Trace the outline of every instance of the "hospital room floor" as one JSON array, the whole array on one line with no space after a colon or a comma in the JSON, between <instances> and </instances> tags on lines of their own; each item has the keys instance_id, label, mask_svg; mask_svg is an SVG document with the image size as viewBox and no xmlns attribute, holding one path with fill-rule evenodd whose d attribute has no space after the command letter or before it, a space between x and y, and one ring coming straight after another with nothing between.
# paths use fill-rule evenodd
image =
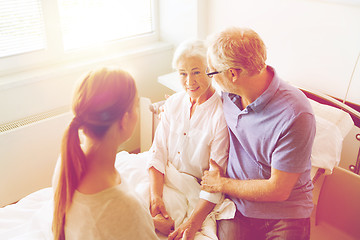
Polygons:
<instances>
[{"instance_id":1,"label":"hospital room floor","mask_svg":"<svg viewBox=\"0 0 360 240\"><path fill-rule=\"evenodd\" d=\"M357 239L347 235L343 232L335 228L330 225L323 222L319 224L315 225L315 211L313 211L313 213L311 217L311 229L310 240L355 240Z\"/></svg>"}]
</instances>

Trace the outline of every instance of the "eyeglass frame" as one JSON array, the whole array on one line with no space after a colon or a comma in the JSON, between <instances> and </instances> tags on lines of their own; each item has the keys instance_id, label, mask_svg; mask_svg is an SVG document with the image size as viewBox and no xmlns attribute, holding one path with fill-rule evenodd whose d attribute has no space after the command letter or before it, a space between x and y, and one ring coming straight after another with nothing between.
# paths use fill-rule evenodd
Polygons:
<instances>
[{"instance_id":1,"label":"eyeglass frame","mask_svg":"<svg viewBox=\"0 0 360 240\"><path fill-rule=\"evenodd\" d=\"M208 77L211 78L213 77L213 75L219 74L228 70L227 68L227 70L217 71L211 72L209 73L207 72L209 68L207 67L205 72ZM233 68L237 70L241 70L243 69L237 68Z\"/></svg>"},{"instance_id":2,"label":"eyeglass frame","mask_svg":"<svg viewBox=\"0 0 360 240\"><path fill-rule=\"evenodd\" d=\"M205 72L208 77L211 78L213 77L213 75L219 74L223 72L224 72L224 70L222 71L218 71L210 72L209 74L208 69L210 68L207 68Z\"/></svg>"}]
</instances>

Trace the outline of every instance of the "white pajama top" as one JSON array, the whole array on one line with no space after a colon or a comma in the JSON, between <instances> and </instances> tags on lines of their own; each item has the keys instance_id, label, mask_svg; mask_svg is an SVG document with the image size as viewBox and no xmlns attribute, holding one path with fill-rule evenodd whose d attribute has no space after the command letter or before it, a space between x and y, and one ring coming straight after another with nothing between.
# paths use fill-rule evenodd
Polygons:
<instances>
[{"instance_id":1,"label":"white pajama top","mask_svg":"<svg viewBox=\"0 0 360 240\"><path fill-rule=\"evenodd\" d=\"M153 144L150 150L152 153L148 168L153 167L165 175L165 167L168 160L176 167L178 171L194 176L200 181L205 170L209 170L209 159L212 159L225 170L228 158L229 136L227 127L223 112L221 97L215 92L207 101L197 106L191 118L190 115L191 104L189 95L185 92L180 92L173 95L167 99L164 105L164 111L161 115L161 120L157 128L154 138ZM201 190L200 198L216 203L220 202L222 195L221 193L209 193Z\"/></svg>"}]
</instances>

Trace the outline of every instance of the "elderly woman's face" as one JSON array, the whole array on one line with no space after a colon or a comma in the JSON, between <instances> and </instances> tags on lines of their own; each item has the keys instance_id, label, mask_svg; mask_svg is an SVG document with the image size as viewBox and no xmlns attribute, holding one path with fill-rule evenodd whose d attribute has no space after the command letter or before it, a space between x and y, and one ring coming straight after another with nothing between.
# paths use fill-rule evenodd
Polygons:
<instances>
[{"instance_id":1,"label":"elderly woman's face","mask_svg":"<svg viewBox=\"0 0 360 240\"><path fill-rule=\"evenodd\" d=\"M179 60L178 63L177 69L180 76L181 83L184 88L191 98L195 100L199 98L209 91L210 91L211 82L211 78L206 75L206 61L200 57L195 56L193 57L184 57Z\"/></svg>"}]
</instances>

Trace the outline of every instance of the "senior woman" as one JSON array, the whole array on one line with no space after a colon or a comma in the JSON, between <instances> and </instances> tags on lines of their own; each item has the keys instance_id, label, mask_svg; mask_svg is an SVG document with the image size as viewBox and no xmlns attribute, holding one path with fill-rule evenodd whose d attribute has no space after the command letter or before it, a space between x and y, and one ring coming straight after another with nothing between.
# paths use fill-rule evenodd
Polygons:
<instances>
[{"instance_id":1,"label":"senior woman","mask_svg":"<svg viewBox=\"0 0 360 240\"><path fill-rule=\"evenodd\" d=\"M159 229L162 224L173 225L173 221L166 210L163 198L164 178L166 166L169 161L178 171L191 175L200 180L205 170L210 169L210 158L225 170L228 157L229 137L226 123L223 114L221 98L216 92L207 73L206 54L207 50L203 41L197 40L184 42L176 49L173 60L173 66L179 74L179 78L185 91L174 94L166 100L160 122L155 134L154 140L151 150L151 158L149 162L150 186L150 211L154 219L155 227ZM206 217L223 198L222 194L217 194L201 191L197 205L191 215L173 231L169 230L168 239L194 239L196 233L201 227Z\"/></svg>"}]
</instances>

